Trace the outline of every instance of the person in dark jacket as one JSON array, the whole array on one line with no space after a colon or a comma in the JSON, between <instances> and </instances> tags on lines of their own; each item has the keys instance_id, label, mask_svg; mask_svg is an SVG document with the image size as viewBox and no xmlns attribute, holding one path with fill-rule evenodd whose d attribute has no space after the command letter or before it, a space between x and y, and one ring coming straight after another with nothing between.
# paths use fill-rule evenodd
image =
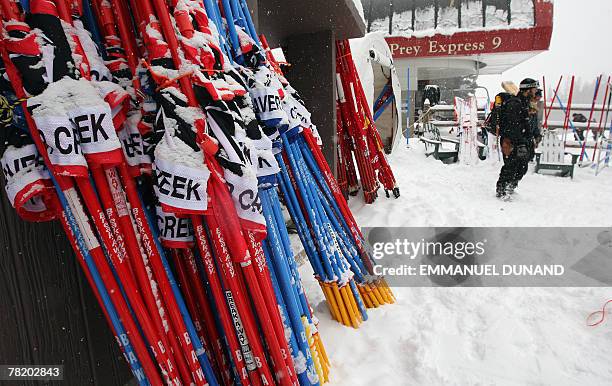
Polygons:
<instances>
[{"instance_id":1,"label":"person in dark jacket","mask_svg":"<svg viewBox=\"0 0 612 386\"><path fill-rule=\"evenodd\" d=\"M588 121L587 117L580 113L575 113L573 114L572 115L572 120L573 122L582 123L587 123ZM582 127L576 127L575 129L574 136L575 140L583 141L584 139L584 128Z\"/></svg>"},{"instance_id":2,"label":"person in dark jacket","mask_svg":"<svg viewBox=\"0 0 612 386\"><path fill-rule=\"evenodd\" d=\"M541 132L541 126L542 122L540 122L539 107L540 102L542 99L542 90L538 89L536 92L534 97L531 102L530 109L530 114L532 130L532 135L535 141L536 145L540 142L542 137Z\"/></svg>"},{"instance_id":3,"label":"person in dark jacket","mask_svg":"<svg viewBox=\"0 0 612 386\"><path fill-rule=\"evenodd\" d=\"M504 104L499 122L500 130L500 137L504 163L499 176L496 187L496 193L497 197L504 200L509 199L527 170L534 138L532 124L529 113L531 104L539 88L539 81L527 78L520 83L518 95L507 100Z\"/></svg>"},{"instance_id":4,"label":"person in dark jacket","mask_svg":"<svg viewBox=\"0 0 612 386\"><path fill-rule=\"evenodd\" d=\"M535 151L541 141L542 137L541 130L541 124L539 110L539 104L542 98L542 90L538 89L535 94L534 98L531 100L530 105L529 111L532 141L529 144L529 150L530 152L529 161L533 160L535 156ZM524 170L524 176L528 169L528 165L525 165Z\"/></svg>"}]
</instances>

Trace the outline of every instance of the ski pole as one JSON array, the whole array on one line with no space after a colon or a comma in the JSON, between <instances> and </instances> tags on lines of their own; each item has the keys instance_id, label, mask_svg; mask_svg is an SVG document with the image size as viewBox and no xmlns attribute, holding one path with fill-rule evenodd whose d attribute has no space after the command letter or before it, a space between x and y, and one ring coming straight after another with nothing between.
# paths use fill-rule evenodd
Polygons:
<instances>
[{"instance_id":1,"label":"ski pole","mask_svg":"<svg viewBox=\"0 0 612 386\"><path fill-rule=\"evenodd\" d=\"M66 197L67 206L75 216L81 229L81 233L85 235L86 244L95 266L100 270L101 280L108 285L111 298L126 326L127 335L133 340L135 350L147 377L154 383L161 383L159 376L147 352L145 345L131 316L127 306L118 288L117 284L98 242L89 224L85 213L72 181L65 176L60 179L56 176L58 185ZM24 103L24 114L32 137L51 174L55 173L49 160L47 153L31 116ZM8 75L17 96L25 99L25 95L21 81L17 75L17 71L13 66L7 52L3 49L2 55L5 63ZM6 19L8 14L11 19L16 19L16 12L8 0L2 0L3 15ZM93 278L97 281L95 274Z\"/></svg>"},{"instance_id":2,"label":"ski pole","mask_svg":"<svg viewBox=\"0 0 612 386\"><path fill-rule=\"evenodd\" d=\"M565 116L564 119L564 125L563 129L564 133L563 139L564 147L565 149L567 138L567 133L569 126L571 108L573 96L574 84L575 80L575 76L572 76L572 79L570 85L570 91L569 91L567 107L566 111L564 111ZM556 99L560 101L560 98Z\"/></svg>"},{"instance_id":3,"label":"ski pole","mask_svg":"<svg viewBox=\"0 0 612 386\"><path fill-rule=\"evenodd\" d=\"M166 11L165 15L159 14L165 11L156 1L155 3L158 10L158 16L160 16L162 29L165 31L166 38L170 43L171 51L175 62L180 63L180 59L176 55L178 46L171 40L175 39L170 29L169 16ZM243 265L242 269L246 279L249 283L250 288L254 291L253 295L255 300L254 304L259 310L260 317L264 317L265 314L261 312L263 306L258 290L258 285L253 275L252 266L248 265ZM260 346L253 333L254 331L250 325L252 317L249 313L249 309L244 306L243 300L238 297L234 300L239 304L243 304L239 308L243 309L245 313L245 319L243 320L247 325L245 326L253 337L252 345L255 350L259 351L257 356L261 358L261 354ZM225 187L220 188L222 183L216 176L218 172L215 164L210 163L211 159L206 157L207 163L210 169L213 170L213 177L211 182L214 187L215 195L220 198L228 195ZM274 343L274 335L272 335L266 322L264 320L264 331L267 336L268 342L271 346L271 354L277 357L273 363L279 365L282 361L277 359L281 359L282 355ZM229 280L227 284L232 287L232 292L237 292L239 287L235 286L239 283L234 283L234 280ZM213 232L213 241L218 251L220 240L216 238L218 235ZM186 93L190 105L197 106L197 102L191 98L190 93ZM212 228L216 228L210 222L217 222L211 215L207 220ZM266 368L262 367L263 375L270 379L269 374L266 374ZM281 383L290 378L287 376L282 376ZM231 214L228 218L233 221L235 214ZM230 250L235 243L229 243ZM232 11L225 9L226 14ZM205 138L205 134L202 133L202 138ZM215 217L220 216L220 213L214 216ZM241 252L236 250L239 256ZM223 216L227 221L227 216ZM282 373L287 370L281 370ZM235 241L239 242L240 238ZM183 88L185 92L186 87Z\"/></svg>"},{"instance_id":4,"label":"ski pole","mask_svg":"<svg viewBox=\"0 0 612 386\"><path fill-rule=\"evenodd\" d=\"M605 131L605 121L603 121L604 117L605 107L605 102L607 98L608 100L608 96L610 89L610 81L611 77L609 75L606 85L603 102L602 103L602 107L599 120L597 134L598 132L598 135L602 136L604 131ZM599 138L598 139L594 133L594 135L596 138L592 157L593 162L595 160L596 154L598 148ZM602 126L602 122L604 126L603 128Z\"/></svg>"},{"instance_id":5,"label":"ski pole","mask_svg":"<svg viewBox=\"0 0 612 386\"><path fill-rule=\"evenodd\" d=\"M119 168L120 174L127 189L127 196L132 208L132 212L136 220L146 252L148 253L152 264L154 275L159 283L162 295L168 305L169 314L173 327L179 331L179 342L185 354L190 352L199 340L188 339L181 313L177 308L175 296L181 294L176 291L171 292L169 281L166 274L165 270L155 247L150 245L150 232L146 220L142 218L137 195L133 181L126 171L125 163L120 163ZM103 213L89 184L83 183L82 179L76 179L79 189L84 196L86 204L93 215L94 222L99 229L110 229L105 221ZM198 359L195 359L196 355L192 355L187 358L191 375L189 377L181 357L179 360L179 368L183 373L182 378L187 381L192 378L199 385L204 385L206 381ZM152 340L158 348L161 358L160 365L165 369L167 364L169 371L164 370L164 374L171 376L174 368L169 360L165 358L169 353L159 339ZM146 316L146 310L143 309L141 321L150 334L155 334L154 330ZM127 217L127 208L121 203L125 213L122 221L127 231L131 233L133 229L131 222ZM106 245L114 245L112 232L102 232L102 237ZM65 4L62 0L58 0L58 8L63 18L69 17L61 6ZM110 256L121 261L120 250L115 251L111 249ZM133 290L127 291L131 293L136 290L131 284L129 272L126 272L125 280ZM174 336L170 333L170 342L174 342ZM105 182L100 181L103 188ZM66 22L72 22L69 18ZM161 321L157 321L161 327ZM140 252L135 256L140 256ZM207 362L205 357L203 362Z\"/></svg>"},{"instance_id":6,"label":"ski pole","mask_svg":"<svg viewBox=\"0 0 612 386\"><path fill-rule=\"evenodd\" d=\"M250 378L249 373L253 372L256 368L248 342L241 327L238 331L237 335L234 331L234 326L236 322L239 327L241 324L236 313L229 314L223 290L219 279L216 266L213 259L212 250L208 240L208 236L203 223L199 216L193 216L191 219L194 227L195 237L211 291L216 304L216 309L219 314L220 321L227 338L234 364L242 382L246 384L250 384L249 380Z\"/></svg>"},{"instance_id":7,"label":"ski pole","mask_svg":"<svg viewBox=\"0 0 612 386\"><path fill-rule=\"evenodd\" d=\"M586 146L588 139L588 135L590 131L591 125L591 120L594 112L601 81L604 75L600 75L596 81L595 89L589 116L584 141L582 145L581 154L579 160L581 164L586 152Z\"/></svg>"},{"instance_id":8,"label":"ski pole","mask_svg":"<svg viewBox=\"0 0 612 386\"><path fill-rule=\"evenodd\" d=\"M142 202L131 178L127 184L128 196L136 195L129 200L136 204L132 209L146 251L152 251L151 258L155 264L160 264L166 275L160 275L163 281L160 286L163 292L165 286L170 292L163 297L174 303L170 305L170 313L174 315L174 322L182 333L180 341L185 354L190 362L190 368L195 368L194 381L207 383L211 386L219 386L199 338L184 301L159 241L155 227L146 227L141 224L154 224L154 218L148 211L144 210ZM187 355L191 352L191 356Z\"/></svg>"},{"instance_id":9,"label":"ski pole","mask_svg":"<svg viewBox=\"0 0 612 386\"><path fill-rule=\"evenodd\" d=\"M173 59L176 65L180 65L180 61L178 58L178 45L173 31L170 26L170 19L164 4L157 2L155 3L161 22L161 26L164 33L169 44ZM190 83L184 84L187 80L184 76L178 81L181 83L183 91L185 91L188 99L192 106L197 106L197 104ZM149 14L153 10L147 5L147 1L140 1L139 3L143 8L143 14ZM195 229L199 229L200 220L196 216L192 216L192 220ZM200 228L200 233L197 234L199 238L202 234ZM205 251L200 251L204 257L205 255ZM268 373L267 378L271 380L271 378ZM250 354L249 352L245 352L244 355ZM198 246L202 246L200 242ZM253 370L256 368L252 368L249 370ZM215 181L214 183L219 183ZM252 333L252 328L250 332Z\"/></svg>"},{"instance_id":10,"label":"ski pole","mask_svg":"<svg viewBox=\"0 0 612 386\"><path fill-rule=\"evenodd\" d=\"M609 127L609 134L607 139L605 137L605 126L602 132L601 139L601 147L597 163L596 176L599 174L601 162L601 157L603 150L603 144L604 140L607 140L609 146L606 146L606 154L604 158L604 167L606 166L605 161L609 154L610 145L612 145L612 137L609 136L612 134L612 120ZM604 126L606 121L608 123L608 117L610 112L612 100L612 92L609 93L607 107L606 116L604 120Z\"/></svg>"},{"instance_id":11,"label":"ski pole","mask_svg":"<svg viewBox=\"0 0 612 386\"><path fill-rule=\"evenodd\" d=\"M223 342L218 329L210 302L207 298L203 280L200 276L195 255L191 249L188 249L183 251L187 266L188 282L193 285L196 302L202 316L206 330L208 334L212 351L220 373L225 382L230 382L230 369L225 358L223 351Z\"/></svg>"},{"instance_id":12,"label":"ski pole","mask_svg":"<svg viewBox=\"0 0 612 386\"><path fill-rule=\"evenodd\" d=\"M556 98L563 76L561 76L558 82L553 95L550 106L547 110L546 103L546 102L544 107L545 117L543 126L544 130L548 128L548 119L553 107L555 98ZM544 95L544 100L546 101L546 97ZM544 85L544 89L545 91L545 87Z\"/></svg>"},{"instance_id":13,"label":"ski pole","mask_svg":"<svg viewBox=\"0 0 612 386\"><path fill-rule=\"evenodd\" d=\"M51 175L62 209L61 219L61 223L74 251L77 255L77 259L94 293L110 327L112 328L116 341L123 353L125 358L138 382L142 386L147 386L149 383L131 344L128 336L122 324L115 308L109 296L105 286L95 265L84 238L80 231L75 218L67 203L66 199L55 178Z\"/></svg>"},{"instance_id":14,"label":"ski pole","mask_svg":"<svg viewBox=\"0 0 612 386\"><path fill-rule=\"evenodd\" d=\"M135 236L130 237L133 230L132 221L129 217L126 202L114 203L113 198L120 199L122 192L117 190L113 195L107 185L105 173L101 168L93 168L92 172L93 178L98 188L97 190L109 221L106 227L113 231L117 250L120 254L118 259L114 259L113 263L118 272L131 304L135 311L149 341L156 348L154 352L158 355L163 366L167 365L168 375L173 382L191 378L184 361L178 360L180 376L176 373L176 363L169 350L170 346L164 334L163 322L160 316L163 312L163 305L155 302L151 296L150 280L147 276L145 266L142 262L140 248L137 244ZM123 238L124 234L130 253L129 261L133 264L134 272L138 272L141 286L139 290L132 277L133 273L128 268L128 256L126 252ZM109 178L114 180L114 184L109 184L117 189L118 178L113 171ZM143 298L148 299L146 307ZM173 349L177 351L178 347L173 345ZM174 336L171 332L170 337Z\"/></svg>"}]
</instances>

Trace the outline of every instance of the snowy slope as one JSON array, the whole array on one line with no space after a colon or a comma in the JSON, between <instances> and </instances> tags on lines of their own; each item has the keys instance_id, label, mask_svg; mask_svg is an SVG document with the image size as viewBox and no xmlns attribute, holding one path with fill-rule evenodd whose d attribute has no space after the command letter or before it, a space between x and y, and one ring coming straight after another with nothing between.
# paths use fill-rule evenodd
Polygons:
<instances>
[{"instance_id":1,"label":"snowy slope","mask_svg":"<svg viewBox=\"0 0 612 386\"><path fill-rule=\"evenodd\" d=\"M332 363L331 385L545 385L597 385L612 384L612 319L595 328L585 326L585 318L591 312L599 309L605 300L612 297L612 290L604 288L394 288L398 303L369 311L370 319L357 330L344 327L331 320L319 288L307 264L301 268L310 300L320 320L320 330ZM494 198L494 188L499 166L484 163L474 166L447 165L424 157L422 144L414 143L409 151L401 145L390 159L403 195L398 201L381 197L372 205L365 206L359 199L352 199L351 204L362 226L612 226L612 211L607 204L612 196L612 171L608 169L596 178L590 170L578 169L574 179L528 174L521 185L517 199L511 203L503 203Z\"/></svg>"}]
</instances>

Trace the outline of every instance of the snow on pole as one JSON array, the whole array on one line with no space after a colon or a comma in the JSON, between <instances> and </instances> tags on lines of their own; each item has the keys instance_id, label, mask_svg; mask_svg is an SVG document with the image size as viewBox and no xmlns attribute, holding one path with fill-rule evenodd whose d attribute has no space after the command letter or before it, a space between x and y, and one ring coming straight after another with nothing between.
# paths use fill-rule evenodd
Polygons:
<instances>
[{"instance_id":1,"label":"snow on pole","mask_svg":"<svg viewBox=\"0 0 612 386\"><path fill-rule=\"evenodd\" d=\"M594 132L595 142L594 148L592 156L592 160L595 161L596 154L598 149L599 140L605 130L604 112L606 108L605 103L606 99L608 99L608 95L610 90L610 81L611 77L609 76L607 81L602 104L602 107L599 120L597 132L596 135ZM604 126L601 126L603 122Z\"/></svg>"},{"instance_id":2,"label":"snow on pole","mask_svg":"<svg viewBox=\"0 0 612 386\"><path fill-rule=\"evenodd\" d=\"M567 132L569 127L571 107L572 105L573 94L575 81L575 76L572 76L570 84L570 88L568 96L567 106L567 110L565 112L564 110L565 118L564 116L563 137L563 141L564 147L565 147L567 139ZM560 98L557 99L560 100Z\"/></svg>"},{"instance_id":3,"label":"snow on pole","mask_svg":"<svg viewBox=\"0 0 612 386\"><path fill-rule=\"evenodd\" d=\"M546 97L544 94L544 111L545 115L544 118L544 122L542 126L543 130L548 128L548 119L553 107L555 98L556 98L560 86L563 78L563 76L561 76L554 91L553 96L551 100L550 107L547 108L546 103ZM545 91L545 87L544 85L544 89Z\"/></svg>"},{"instance_id":4,"label":"snow on pole","mask_svg":"<svg viewBox=\"0 0 612 386\"><path fill-rule=\"evenodd\" d=\"M11 80L23 97L28 91L34 117L26 115L33 137L51 177L58 180L58 192L70 230L75 235L74 250L83 256L86 270L140 385L169 383L217 386L217 382L244 384L315 385L327 382L330 364L316 326L316 320L305 296L275 190L280 188L335 319L354 328L367 318L366 308L393 301L384 279L372 277L371 262L363 237L320 150L320 140L307 110L296 91L292 89L269 53L265 40L259 41L245 0L203 1L178 0L169 5L162 0L94 0L91 9L75 2L33 0L31 6L36 30L31 30L11 0L2 0L3 15L8 15L16 38L3 35L4 48L14 56L29 55L43 65L18 68L25 80L22 84L16 68L10 67ZM347 129L367 136L358 143L368 156L358 160L373 196L379 182L397 195L395 181L382 152L382 145L354 70L347 66L349 102L344 107L362 117L345 116L354 124ZM38 192L51 192L51 182L28 169ZM44 66L50 49L63 56L57 67ZM89 28L102 36L94 41L79 20L85 10ZM102 40L108 55L105 62L99 57L95 43ZM50 34L54 39L36 39L54 28L62 33ZM165 254L173 255L178 283ZM153 214L156 199L161 204L156 219ZM264 105L259 98L272 98L275 103ZM153 175L154 195L149 182L148 173ZM182 233L191 224L194 233ZM145 50L148 62L141 62Z\"/></svg>"},{"instance_id":5,"label":"snow on pole","mask_svg":"<svg viewBox=\"0 0 612 386\"><path fill-rule=\"evenodd\" d=\"M589 115L588 122L584 139L579 160L579 165L583 166L582 165L583 159L586 154L586 145L588 140L588 136L590 131L592 117L594 113L598 95L601 83L603 76L603 74L597 78L592 103Z\"/></svg>"},{"instance_id":6,"label":"snow on pole","mask_svg":"<svg viewBox=\"0 0 612 386\"><path fill-rule=\"evenodd\" d=\"M215 134L220 140L220 145L225 147L231 154L232 147L226 147L231 145L232 141L230 137L223 137L223 133L219 129L223 130L223 127L216 118L212 118L215 120L209 120L211 127L216 130ZM249 284L248 287L253 291L252 295L259 297L258 293L261 289L257 289L259 284L256 283L255 278L250 272L256 273L252 271L249 265L245 265L243 268L245 274L245 278ZM244 247L236 243L236 240L232 240L228 239L228 246L234 255L239 256L243 253ZM275 355L280 351L278 349L274 348L275 344L274 343L275 340L274 335L270 329L266 330L267 339L269 340L268 344L272 346L272 354ZM265 305L265 300L264 302L256 300L255 304L259 311L258 313L260 318L265 318L262 307L269 307ZM251 331L251 335L253 336L253 342L254 348L258 350L258 355L260 358L261 347L255 338L252 328L248 327L247 329ZM246 315L244 322L247 323L251 323L250 319L254 318L248 314L247 308L242 307ZM213 231L213 242L217 246L221 246L217 242L219 241L217 232ZM206 221L211 222L211 221L224 227L226 227L223 222L218 222L214 219L209 217ZM274 320L280 320L277 314L268 312L268 315L272 315L272 322L275 323ZM269 284L265 280L260 284L264 286L263 288L270 288ZM208 110L210 114L214 115L223 110ZM228 178L232 174L226 174L230 172L228 168L224 177ZM228 285L233 286L235 289L239 289L230 281L228 281ZM213 174L213 178L217 178L217 173L220 171L215 171ZM282 361L278 360L275 360L276 365L280 365ZM236 162L236 160L231 158L227 160L230 162ZM264 322L264 330L268 328L268 324ZM269 378L269 374L265 374L265 372L262 374L268 378ZM236 299L239 304L243 300ZM223 194L222 191L216 190L221 194ZM168 23L162 23L162 25L168 25ZM225 204L223 208L228 208ZM166 30L168 36L169 35L168 30ZM212 228L219 229L218 227L214 227ZM211 91L208 88L207 91ZM214 204L212 208L215 208ZM214 165L212 165L214 170ZM229 19L230 21L233 19ZM280 333L282 334L282 330Z\"/></svg>"},{"instance_id":7,"label":"snow on pole","mask_svg":"<svg viewBox=\"0 0 612 386\"><path fill-rule=\"evenodd\" d=\"M112 320L114 312L105 298L103 286L108 286L111 299L125 325L127 334L121 334L123 328L115 323L114 328L122 339L122 343L127 353L131 356L127 362L134 365L138 360L142 363L145 374L150 381L162 382L148 354L147 350L123 298L101 248L91 228L71 178L55 174L57 170L51 165L47 154L47 150L40 137L30 113L24 109L25 116L33 139L51 173L55 178L62 191L59 199L63 200L65 193L64 211L76 237L83 234L82 243L77 239L78 243L84 251L89 250L84 255L89 271L90 271ZM18 96L25 97L22 80L20 79L16 68L14 68L6 50L3 49L3 58L11 82L15 91ZM16 13L9 13L11 6L8 1L2 1L3 15L10 14L17 18ZM32 33L28 26L23 23L19 25L25 33L20 36L27 39ZM132 367L138 379L143 379L136 367ZM136 355L128 349L133 343ZM27 81L36 81L36 78L28 78ZM19 19L14 19L7 22L12 23ZM96 270L100 271L100 276L95 274ZM11 47L5 43L2 47ZM20 48L27 48L23 44ZM28 89L33 89L31 84ZM12 48L18 48L14 44Z\"/></svg>"},{"instance_id":8,"label":"snow on pole","mask_svg":"<svg viewBox=\"0 0 612 386\"><path fill-rule=\"evenodd\" d=\"M350 47L347 40L337 41L337 78L340 104L343 111L340 119L347 120L353 120L353 124L349 124L348 132L355 144L353 151L358 164L366 202L371 203L376 199L379 182L384 186L386 195L390 198L390 191L397 198L399 194L399 190L383 149L382 141L374 123L374 118L371 112L351 55ZM344 160L345 165L352 161L352 157Z\"/></svg>"}]
</instances>

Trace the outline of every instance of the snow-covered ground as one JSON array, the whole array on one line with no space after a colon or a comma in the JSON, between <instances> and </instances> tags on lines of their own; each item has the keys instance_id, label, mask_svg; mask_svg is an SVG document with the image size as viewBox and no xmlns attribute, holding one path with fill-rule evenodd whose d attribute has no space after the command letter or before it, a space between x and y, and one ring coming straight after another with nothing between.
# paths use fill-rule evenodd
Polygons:
<instances>
[{"instance_id":1,"label":"snow-covered ground","mask_svg":"<svg viewBox=\"0 0 612 386\"><path fill-rule=\"evenodd\" d=\"M472 166L453 164L448 165L424 156L423 144L412 141L410 150L403 145L398 146L389 159L401 191L401 197L397 200L384 198L384 191L373 205L365 205L359 197L349 202L361 226L546 226L612 226L612 170L608 168L595 177L593 170L576 167L574 180L547 175L528 173L520 184L513 202L506 203L495 199L495 186L501 165L487 162L481 162Z\"/></svg>"},{"instance_id":2,"label":"snow-covered ground","mask_svg":"<svg viewBox=\"0 0 612 386\"><path fill-rule=\"evenodd\" d=\"M319 327L332 363L331 385L533 385L612 385L612 320L594 328L586 326L585 317L612 297L612 290L607 288L394 288L398 303L369 311L369 319L357 330L342 326L331 319L322 295L307 263L301 269L309 298L320 320ZM424 156L422 145L414 142L408 151L403 145L389 158L403 195L397 200L381 197L372 205L366 205L358 198L352 198L351 205L361 226L611 226L612 170L608 169L596 177L588 169L578 169L574 179L528 174L520 185L516 199L508 204L494 198L494 188L500 166L484 163L473 166L448 165Z\"/></svg>"}]
</instances>

